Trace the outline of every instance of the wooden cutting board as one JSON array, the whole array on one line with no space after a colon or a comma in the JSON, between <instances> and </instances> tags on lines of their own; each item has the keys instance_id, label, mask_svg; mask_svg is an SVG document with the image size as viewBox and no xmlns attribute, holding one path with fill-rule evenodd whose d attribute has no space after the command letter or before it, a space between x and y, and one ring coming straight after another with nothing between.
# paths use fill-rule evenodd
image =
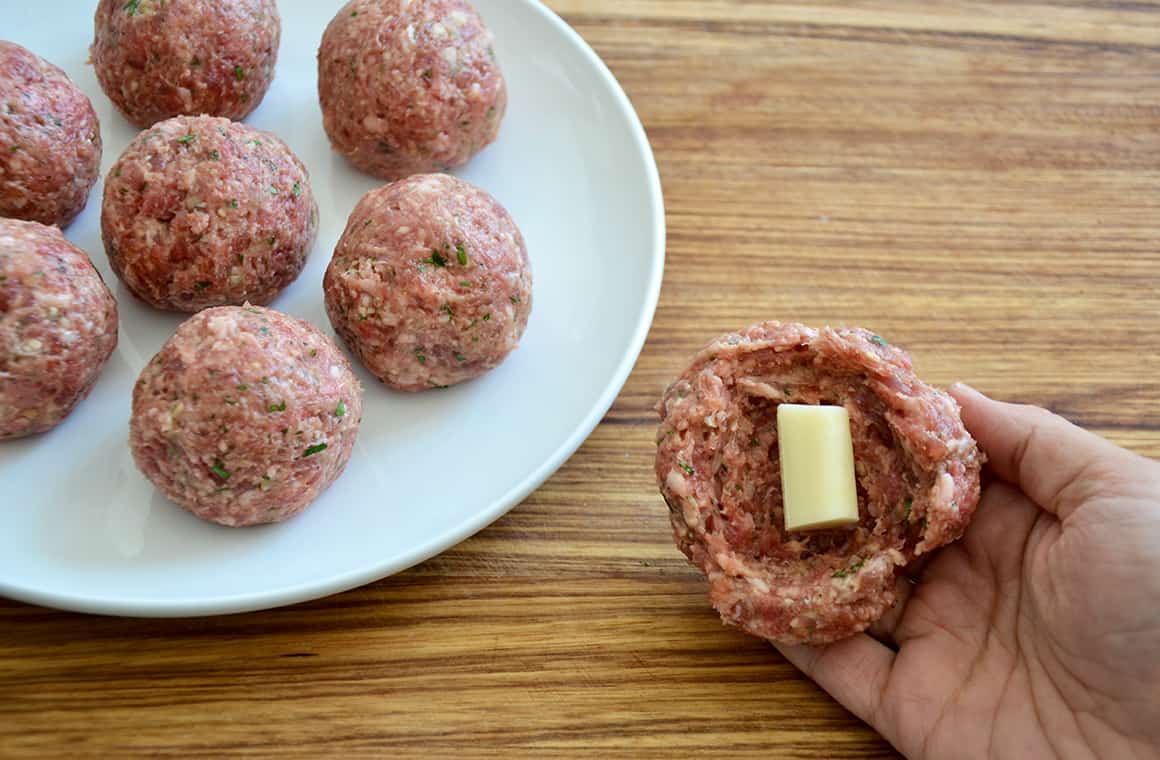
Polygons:
<instances>
[{"instance_id":1,"label":"wooden cutting board","mask_svg":"<svg viewBox=\"0 0 1160 760\"><path fill-rule=\"evenodd\" d=\"M1001 397L1045 405L1144 454L1160 455L1160 9L1157 3L829 0L793 3L734 0L551 0L607 61L637 106L655 147L665 189L669 229L667 276L656 321L638 366L610 414L576 456L524 504L473 540L406 573L330 599L265 613L187 621L137 621L78 616L0 600L0 756L265 755L532 757L888 757L893 750L760 642L722 627L706 602L703 582L675 549L652 476L654 401L696 348L716 334L767 318L868 326L911 351L922 376L939 385L961 378Z\"/></svg>"}]
</instances>

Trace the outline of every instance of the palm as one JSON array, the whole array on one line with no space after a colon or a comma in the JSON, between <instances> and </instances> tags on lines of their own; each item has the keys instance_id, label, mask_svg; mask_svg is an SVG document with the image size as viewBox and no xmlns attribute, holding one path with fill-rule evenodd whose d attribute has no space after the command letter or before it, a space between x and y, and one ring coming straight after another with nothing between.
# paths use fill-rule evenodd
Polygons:
<instances>
[{"instance_id":1,"label":"palm","mask_svg":"<svg viewBox=\"0 0 1160 760\"><path fill-rule=\"evenodd\" d=\"M1044 509L1006 481L988 487L964 539L940 551L915 584L900 583L904 603L870 632L898 650L896 655L864 635L823 648L781 647L784 653L910 757L1155 757L1160 741L1160 535L1160 467L1102 443L1069 468L1041 478L1034 474L1054 446L1040 432L1029 455L1025 443L1004 442L998 429L983 429L999 472L1041 499ZM1032 427L1067 423L1034 417ZM1089 434L1061 428L1050 432L1060 435ZM979 406L965 409L979 422Z\"/></svg>"},{"instance_id":2,"label":"palm","mask_svg":"<svg viewBox=\"0 0 1160 760\"><path fill-rule=\"evenodd\" d=\"M1148 716L1128 714L1114 697L1128 681L1140 676L1141 667L1160 658L1160 651L1107 646L1106 640L1132 635L1155 643L1160 626L1152 610L1116 598L1111 589L1139 584L1141 567L1123 556L1121 542L1126 526L1115 524L1138 512L1129 493L1088 504L1072 515L1065 531L1060 521L1008 486L998 483L986 492L978 517L962 541L945 550L926 570L893 634L900 650L882 695L880 720L889 727L905 754L937 757L1042 756L1086 748L1095 753L1110 736ZM1084 717L1065 721L1062 713Z\"/></svg>"}]
</instances>

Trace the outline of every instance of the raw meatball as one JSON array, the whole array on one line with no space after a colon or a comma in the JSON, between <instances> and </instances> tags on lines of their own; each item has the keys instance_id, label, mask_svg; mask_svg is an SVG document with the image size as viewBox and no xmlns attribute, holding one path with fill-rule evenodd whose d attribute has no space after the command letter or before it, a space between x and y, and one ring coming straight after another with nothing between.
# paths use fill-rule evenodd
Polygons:
<instances>
[{"instance_id":1,"label":"raw meatball","mask_svg":"<svg viewBox=\"0 0 1160 760\"><path fill-rule=\"evenodd\" d=\"M340 10L325 31L319 51L319 90L325 129L335 149L359 169L387 180L460 166L496 139L507 102L506 84L494 53L493 38L473 8L463 0L353 0Z\"/></svg>"},{"instance_id":2,"label":"raw meatball","mask_svg":"<svg viewBox=\"0 0 1160 760\"><path fill-rule=\"evenodd\" d=\"M474 378L496 367L518 345L532 308L532 276L524 239L508 212L486 192L452 176L434 174L415 176L367 193L354 208L324 278L325 305L333 326L372 373L391 388L408 391L447 386Z\"/></svg>"},{"instance_id":3,"label":"raw meatball","mask_svg":"<svg viewBox=\"0 0 1160 760\"><path fill-rule=\"evenodd\" d=\"M961 537L976 507L980 493L979 472L984 459L962 424L957 403L949 396L924 384L915 375L908 355L863 329L815 329L769 321L717 339L702 350L661 399L656 474L671 517L677 546L710 578L710 600L725 622L780 644L823 644L860 632L884 614L895 602L894 585L898 571L913 559ZM850 416L861 522L854 528L787 532L784 528L776 417L779 403L844 405Z\"/></svg>"},{"instance_id":4,"label":"raw meatball","mask_svg":"<svg viewBox=\"0 0 1160 760\"><path fill-rule=\"evenodd\" d=\"M14 438L46 431L59 424L90 391L116 346L118 337L117 306L114 298L85 252L68 242L58 228L25 221L0 219L0 439Z\"/></svg>"},{"instance_id":5,"label":"raw meatball","mask_svg":"<svg viewBox=\"0 0 1160 760\"><path fill-rule=\"evenodd\" d=\"M95 16L95 34L90 53L100 85L117 109L130 121L142 128L179 114L208 114L241 120L258 106L272 81L280 39L280 21L275 0L100 0Z\"/></svg>"},{"instance_id":6,"label":"raw meatball","mask_svg":"<svg viewBox=\"0 0 1160 760\"><path fill-rule=\"evenodd\" d=\"M0 39L0 216L65 226L85 207L89 193L99 174L102 148L99 124L91 103L62 70L18 45Z\"/></svg>"},{"instance_id":7,"label":"raw meatball","mask_svg":"<svg viewBox=\"0 0 1160 760\"><path fill-rule=\"evenodd\" d=\"M110 170L105 186L101 220L104 244L114 271L132 293L154 307L192 313L210 306L250 302L267 304L300 274L317 233L318 213L304 165L278 137L223 118L180 116L158 124L137 136Z\"/></svg>"},{"instance_id":8,"label":"raw meatball","mask_svg":"<svg viewBox=\"0 0 1160 760\"><path fill-rule=\"evenodd\" d=\"M169 498L202 519L229 526L244 526L282 521L303 511L341 474L350 457L362 417L361 388L345 357L330 339L311 324L272 310L248 306L212 308L186 320L143 370L134 389L129 443L138 468Z\"/></svg>"}]
</instances>

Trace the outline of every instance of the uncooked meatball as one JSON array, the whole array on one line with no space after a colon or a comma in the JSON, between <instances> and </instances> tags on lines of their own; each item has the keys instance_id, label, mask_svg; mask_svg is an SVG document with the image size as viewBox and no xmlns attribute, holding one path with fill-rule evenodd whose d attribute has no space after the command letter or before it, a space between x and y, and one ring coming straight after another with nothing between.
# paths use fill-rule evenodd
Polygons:
<instances>
[{"instance_id":1,"label":"uncooked meatball","mask_svg":"<svg viewBox=\"0 0 1160 760\"><path fill-rule=\"evenodd\" d=\"M388 180L460 166L496 139L507 104L506 84L495 55L492 36L476 12L465 0L354 0L342 8L327 27L319 51L319 91L325 129L334 148L360 170Z\"/></svg>"},{"instance_id":2,"label":"uncooked meatball","mask_svg":"<svg viewBox=\"0 0 1160 760\"><path fill-rule=\"evenodd\" d=\"M318 213L304 165L278 137L223 118L180 116L160 123L138 135L112 167L106 180L101 220L104 244L113 270L132 293L145 302L162 309L191 312L219 304L268 303L300 274L317 233Z\"/></svg>"},{"instance_id":3,"label":"uncooked meatball","mask_svg":"<svg viewBox=\"0 0 1160 760\"><path fill-rule=\"evenodd\" d=\"M117 304L86 253L66 240L58 228L20 220L0 219L0 440L44 432L58 425L91 390L116 346L118 337Z\"/></svg>"},{"instance_id":4,"label":"uncooked meatball","mask_svg":"<svg viewBox=\"0 0 1160 760\"><path fill-rule=\"evenodd\" d=\"M91 102L62 70L18 45L0 39L0 216L34 221L64 227L84 208L90 191L99 174L102 148L99 124Z\"/></svg>"},{"instance_id":5,"label":"uncooked meatball","mask_svg":"<svg viewBox=\"0 0 1160 760\"><path fill-rule=\"evenodd\" d=\"M340 350L328 337L309 323L269 309L245 306L207 309L184 322L140 374L133 393L130 445L135 462L144 475L171 500L203 519L231 527L282 521L302 511L339 477L351 455L362 416L361 387Z\"/></svg>"},{"instance_id":6,"label":"uncooked meatball","mask_svg":"<svg viewBox=\"0 0 1160 760\"><path fill-rule=\"evenodd\" d=\"M725 622L780 644L825 644L865 630L895 603L895 579L907 563L961 537L980 497L980 468L985 459L964 426L955 399L917 379L907 354L866 329L813 329L797 324L765 322L711 341L666 391L657 408L661 416L655 472L670 514L677 546L710 580L710 600ZM777 422L778 406L786 403L845 406L849 416L854 451L860 522L850 528L787 532L784 523Z\"/></svg>"},{"instance_id":7,"label":"uncooked meatball","mask_svg":"<svg viewBox=\"0 0 1160 760\"><path fill-rule=\"evenodd\" d=\"M173 116L209 114L241 120L258 106L273 79L280 38L280 21L275 0L101 0L96 11L94 41L89 51L100 85L115 106L128 120L143 128Z\"/></svg>"},{"instance_id":8,"label":"uncooked meatball","mask_svg":"<svg viewBox=\"0 0 1160 760\"><path fill-rule=\"evenodd\" d=\"M498 365L518 345L532 309L532 275L524 239L508 212L488 193L452 176L434 174L415 176L367 193L353 210L324 278L326 305L333 327L375 376L392 388L408 391L447 386L479 376Z\"/></svg>"}]
</instances>

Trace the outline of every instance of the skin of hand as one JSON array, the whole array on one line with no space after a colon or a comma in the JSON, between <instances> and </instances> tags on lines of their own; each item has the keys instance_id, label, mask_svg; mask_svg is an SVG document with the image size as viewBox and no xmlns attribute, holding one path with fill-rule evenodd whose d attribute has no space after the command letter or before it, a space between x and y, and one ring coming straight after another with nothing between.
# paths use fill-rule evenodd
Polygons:
<instances>
[{"instance_id":1,"label":"skin of hand","mask_svg":"<svg viewBox=\"0 0 1160 760\"><path fill-rule=\"evenodd\" d=\"M994 482L984 489L979 507L963 539L944 548L898 583L899 603L867 633L823 647L778 646L784 656L909 758L1160 758L1160 464L1127 451L1041 408L997 402L964 385L950 390L962 406L963 421L989 458Z\"/></svg>"}]
</instances>

